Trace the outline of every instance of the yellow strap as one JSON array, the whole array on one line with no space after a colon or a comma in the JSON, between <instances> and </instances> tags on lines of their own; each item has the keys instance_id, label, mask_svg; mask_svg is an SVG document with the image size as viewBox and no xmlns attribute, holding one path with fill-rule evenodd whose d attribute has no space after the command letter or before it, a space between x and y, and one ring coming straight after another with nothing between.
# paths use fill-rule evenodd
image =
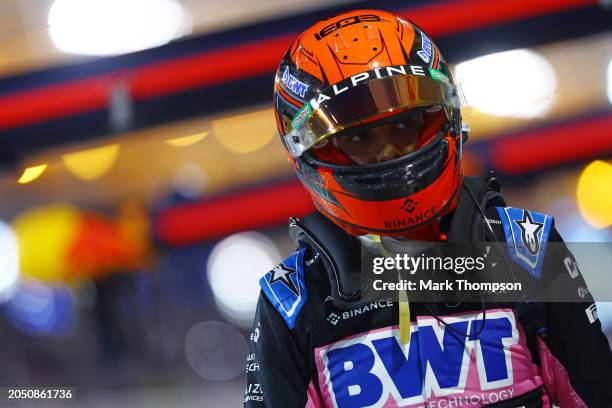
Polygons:
<instances>
[{"instance_id":1,"label":"yellow strap","mask_svg":"<svg viewBox=\"0 0 612 408\"><path fill-rule=\"evenodd\" d=\"M407 344L410 342L411 332L411 319L410 310L407 292L403 290L399 290L398 303L399 317L398 315L399 325L399 339L401 344ZM371 235L373 241L378 242L384 255L388 257L390 256L389 252L383 247L380 237L376 235ZM401 275L398 270L398 281L401 281Z\"/></svg>"},{"instance_id":2,"label":"yellow strap","mask_svg":"<svg viewBox=\"0 0 612 408\"><path fill-rule=\"evenodd\" d=\"M401 344L407 344L410 342L411 332L411 323L410 308L406 291L400 289L399 294L399 320L400 340Z\"/></svg>"}]
</instances>

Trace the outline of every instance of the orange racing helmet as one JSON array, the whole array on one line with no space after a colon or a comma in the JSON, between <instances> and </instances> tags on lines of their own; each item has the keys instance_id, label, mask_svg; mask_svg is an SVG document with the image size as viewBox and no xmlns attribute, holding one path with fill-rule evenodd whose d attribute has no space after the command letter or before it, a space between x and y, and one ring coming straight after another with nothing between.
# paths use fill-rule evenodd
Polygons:
<instances>
[{"instance_id":1,"label":"orange racing helmet","mask_svg":"<svg viewBox=\"0 0 612 408\"><path fill-rule=\"evenodd\" d=\"M285 54L277 71L274 92L274 106L278 130L290 161L302 183L310 193L317 209L351 235L375 234L380 235L405 236L440 218L454 209L462 179L461 160L462 138L460 108L463 100L448 68L437 48L424 32L411 22L386 12L371 10L358 10L337 15L319 22L302 33Z\"/></svg>"}]
</instances>

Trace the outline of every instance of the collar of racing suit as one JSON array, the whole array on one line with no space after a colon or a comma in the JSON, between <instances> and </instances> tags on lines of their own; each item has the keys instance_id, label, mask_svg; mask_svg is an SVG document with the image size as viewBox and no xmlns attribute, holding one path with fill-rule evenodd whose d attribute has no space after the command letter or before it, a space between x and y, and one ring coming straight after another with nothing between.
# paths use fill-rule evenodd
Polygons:
<instances>
[{"instance_id":1,"label":"collar of racing suit","mask_svg":"<svg viewBox=\"0 0 612 408\"><path fill-rule=\"evenodd\" d=\"M369 300L361 293L361 275L360 254L362 244L358 237L350 236L317 211L299 220L291 217L289 225L289 234L299 247L307 246L313 259L320 260L326 270L332 291L333 303L339 307L354 307ZM465 177L456 209L441 220L441 227L447 237L447 242L484 242L486 238L484 215L480 210L495 206L505 206L501 193L501 185L491 172L487 177Z\"/></svg>"}]
</instances>

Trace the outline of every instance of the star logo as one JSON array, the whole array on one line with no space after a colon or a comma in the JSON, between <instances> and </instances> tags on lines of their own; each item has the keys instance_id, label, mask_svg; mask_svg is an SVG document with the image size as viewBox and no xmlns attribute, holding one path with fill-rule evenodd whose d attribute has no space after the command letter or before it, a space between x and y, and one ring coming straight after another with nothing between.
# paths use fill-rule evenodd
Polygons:
<instances>
[{"instance_id":1,"label":"star logo","mask_svg":"<svg viewBox=\"0 0 612 408\"><path fill-rule=\"evenodd\" d=\"M543 228L544 224L542 223L534 222L529 211L524 211L523 219L519 221L515 221L521 230L522 240L524 245L530 254L534 255L534 256L538 254L540 246L539 240L537 236L538 232Z\"/></svg>"},{"instance_id":2,"label":"star logo","mask_svg":"<svg viewBox=\"0 0 612 408\"><path fill-rule=\"evenodd\" d=\"M296 272L288 268L284 264L280 264L275 266L271 271L269 282L270 286L274 283L279 281L283 283L289 290L299 297L299 292L293 281L291 279L290 275Z\"/></svg>"}]
</instances>

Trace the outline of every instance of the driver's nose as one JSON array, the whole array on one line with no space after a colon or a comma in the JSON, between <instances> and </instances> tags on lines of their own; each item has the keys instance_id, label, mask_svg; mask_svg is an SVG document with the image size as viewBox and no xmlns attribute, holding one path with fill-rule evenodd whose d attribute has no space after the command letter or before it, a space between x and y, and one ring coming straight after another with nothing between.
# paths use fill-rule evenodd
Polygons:
<instances>
[{"instance_id":1,"label":"driver's nose","mask_svg":"<svg viewBox=\"0 0 612 408\"><path fill-rule=\"evenodd\" d=\"M382 162L394 159L399 157L403 154L402 153L395 145L389 143L384 146L377 156L377 162Z\"/></svg>"}]
</instances>

